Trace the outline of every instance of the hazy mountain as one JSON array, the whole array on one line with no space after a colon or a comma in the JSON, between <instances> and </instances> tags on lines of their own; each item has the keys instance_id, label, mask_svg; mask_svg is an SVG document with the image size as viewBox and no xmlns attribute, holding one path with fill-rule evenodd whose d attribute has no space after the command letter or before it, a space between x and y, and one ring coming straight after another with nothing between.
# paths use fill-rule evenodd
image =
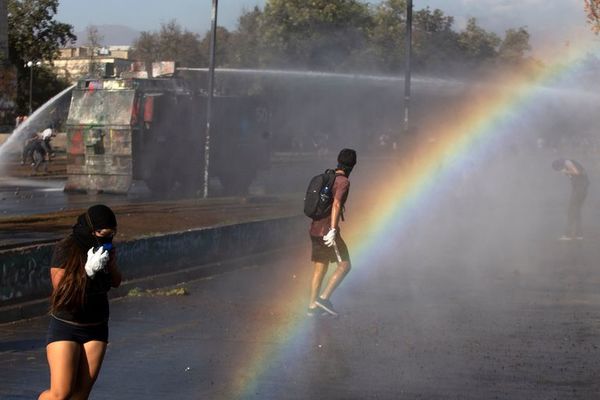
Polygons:
<instances>
[{"instance_id":1,"label":"hazy mountain","mask_svg":"<svg viewBox=\"0 0 600 400\"><path fill-rule=\"evenodd\" d=\"M99 34L103 39L100 44L107 46L114 45L131 45L135 39L139 36L140 32L126 26L118 25L95 25ZM86 30L83 30L75 33L77 37L77 45L82 46L86 44L88 40Z\"/></svg>"}]
</instances>

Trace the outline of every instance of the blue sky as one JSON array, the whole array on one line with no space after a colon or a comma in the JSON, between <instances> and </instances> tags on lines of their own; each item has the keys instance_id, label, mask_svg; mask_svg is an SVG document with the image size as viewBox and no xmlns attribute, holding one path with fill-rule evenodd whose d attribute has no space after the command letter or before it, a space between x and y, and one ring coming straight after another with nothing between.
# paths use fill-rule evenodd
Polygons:
<instances>
[{"instance_id":1,"label":"blue sky","mask_svg":"<svg viewBox=\"0 0 600 400\"><path fill-rule=\"evenodd\" d=\"M139 31L153 31L158 29L162 23L175 19L181 25L191 31L198 32L205 32L210 25L211 0L101 0L60 0L57 19L74 25L76 31L84 31L87 25L104 25L111 24L127 26ZM262 7L266 0L220 0L218 17L219 24L231 28L235 27L236 22L244 8L250 9L257 5Z\"/></svg>"},{"instance_id":2,"label":"blue sky","mask_svg":"<svg viewBox=\"0 0 600 400\"><path fill-rule=\"evenodd\" d=\"M568 43L575 44L579 41L594 38L585 22L582 0L412 0L416 9L427 7L442 9L445 13L456 17L456 27L461 28L470 16L476 17L480 25L501 34L507 29L513 27L526 26L531 34L534 47L542 48L548 41L554 45ZM175 19L179 24L191 31L202 33L209 29L210 19L211 0L104 0L100 2L96 0L60 0L57 19L74 25L75 31L82 32L89 25L123 25L139 31L153 31L158 29L162 23ZM219 24L229 28L234 28L238 18L244 9L250 9L257 5L262 7L267 0L220 0L219 5ZM378 0L370 3L377 4Z\"/></svg>"}]
</instances>

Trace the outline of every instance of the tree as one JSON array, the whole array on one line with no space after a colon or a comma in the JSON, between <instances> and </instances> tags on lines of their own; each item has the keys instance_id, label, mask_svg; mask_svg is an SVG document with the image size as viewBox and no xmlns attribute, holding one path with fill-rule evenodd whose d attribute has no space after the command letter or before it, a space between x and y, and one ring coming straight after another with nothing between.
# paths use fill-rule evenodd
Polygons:
<instances>
[{"instance_id":1,"label":"tree","mask_svg":"<svg viewBox=\"0 0 600 400\"><path fill-rule=\"evenodd\" d=\"M365 28L370 22L369 8L366 4L356 0L269 0L265 5L262 29L262 45L266 52L265 62L270 65L291 66L298 68L335 69L356 51L365 46L367 42L367 36Z\"/></svg>"},{"instance_id":2,"label":"tree","mask_svg":"<svg viewBox=\"0 0 600 400\"><path fill-rule=\"evenodd\" d=\"M458 43L467 61L479 63L495 58L497 55L497 49L501 42L501 40L496 34L485 31L484 29L478 26L475 18L470 18L464 31L461 31L458 35Z\"/></svg>"},{"instance_id":3,"label":"tree","mask_svg":"<svg viewBox=\"0 0 600 400\"><path fill-rule=\"evenodd\" d=\"M406 13L406 0L386 0L376 7L373 13L373 24L370 30L370 40L374 55L378 59L381 66L386 70L395 71L401 69L404 64L405 53Z\"/></svg>"},{"instance_id":4,"label":"tree","mask_svg":"<svg viewBox=\"0 0 600 400\"><path fill-rule=\"evenodd\" d=\"M230 53L229 60L232 65L240 67L259 67L261 58L261 36L263 13L256 5L252 10L243 12L238 20L237 29L231 33L229 40L230 47Z\"/></svg>"},{"instance_id":5,"label":"tree","mask_svg":"<svg viewBox=\"0 0 600 400\"><path fill-rule=\"evenodd\" d=\"M588 23L592 26L592 31L597 34L600 34L600 0L584 0L584 5L587 16Z\"/></svg>"},{"instance_id":6,"label":"tree","mask_svg":"<svg viewBox=\"0 0 600 400\"><path fill-rule=\"evenodd\" d=\"M89 68L89 76L99 76L98 66L95 60L95 57L99 50L102 46L102 42L104 38L99 32L96 26L91 25L86 28L87 42L87 47L89 54L90 61Z\"/></svg>"},{"instance_id":7,"label":"tree","mask_svg":"<svg viewBox=\"0 0 600 400\"><path fill-rule=\"evenodd\" d=\"M220 67L231 66L231 55L232 51L231 38L231 34L225 27L217 26L216 35L217 44L215 56L215 65ZM200 43L200 49L206 60L208 60L210 49L210 31L208 31ZM207 61L205 65L209 65Z\"/></svg>"},{"instance_id":8,"label":"tree","mask_svg":"<svg viewBox=\"0 0 600 400\"><path fill-rule=\"evenodd\" d=\"M138 38L134 41L133 48L133 53L134 57L149 64L155 61L177 61L181 66L194 67L204 65L206 58L202 52L200 41L197 34L182 29L180 25L173 19L169 23L162 24L159 32L142 32Z\"/></svg>"},{"instance_id":9,"label":"tree","mask_svg":"<svg viewBox=\"0 0 600 400\"><path fill-rule=\"evenodd\" d=\"M157 34L152 32L142 31L140 35L134 42L132 46L132 57L138 60L143 62L149 67L153 61L156 61L158 52L158 41Z\"/></svg>"},{"instance_id":10,"label":"tree","mask_svg":"<svg viewBox=\"0 0 600 400\"><path fill-rule=\"evenodd\" d=\"M55 0L8 0L8 22L9 42L11 59L16 66L28 61L52 61L58 56L59 48L76 41L72 26L54 20L59 1Z\"/></svg>"},{"instance_id":11,"label":"tree","mask_svg":"<svg viewBox=\"0 0 600 400\"><path fill-rule=\"evenodd\" d=\"M418 11L414 14L413 37L413 45L415 62L415 66L423 71L438 71L442 70L447 71L450 65L453 64L459 53L458 35L452 29L454 18L446 15L439 9L432 10L428 7Z\"/></svg>"},{"instance_id":12,"label":"tree","mask_svg":"<svg viewBox=\"0 0 600 400\"><path fill-rule=\"evenodd\" d=\"M523 27L516 29L510 29L506 31L506 35L499 48L499 55L500 59L512 64L524 61L526 52L532 49L531 48L529 41L530 36L527 30Z\"/></svg>"},{"instance_id":13,"label":"tree","mask_svg":"<svg viewBox=\"0 0 600 400\"><path fill-rule=\"evenodd\" d=\"M8 30L10 61L16 67L18 80L17 101L18 112L25 113L28 107L30 69L24 66L29 61L36 62L40 61L51 62L58 56L60 47L75 42L76 38L71 25L54 20L59 0L8 0ZM38 69L36 83L33 87L33 106L38 106L54 95L59 90L67 86L66 82L59 80L43 66Z\"/></svg>"}]
</instances>

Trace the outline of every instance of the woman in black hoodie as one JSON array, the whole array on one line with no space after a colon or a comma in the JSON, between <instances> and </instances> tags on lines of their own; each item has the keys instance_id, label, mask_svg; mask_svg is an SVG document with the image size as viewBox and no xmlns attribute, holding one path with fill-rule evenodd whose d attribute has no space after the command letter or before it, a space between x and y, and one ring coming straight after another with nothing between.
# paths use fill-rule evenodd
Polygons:
<instances>
[{"instance_id":1,"label":"woman in black hoodie","mask_svg":"<svg viewBox=\"0 0 600 400\"><path fill-rule=\"evenodd\" d=\"M53 290L51 298L51 309L46 351L50 370L50 388L39 395L39 399L87 399L101 368L108 341L109 304L107 294L111 287L118 287L121 282L121 275L116 264L116 253L111 241L116 233L117 223L115 215L111 209L104 205L95 205L79 216L71 234L57 244L54 251L50 271Z\"/></svg>"}]
</instances>

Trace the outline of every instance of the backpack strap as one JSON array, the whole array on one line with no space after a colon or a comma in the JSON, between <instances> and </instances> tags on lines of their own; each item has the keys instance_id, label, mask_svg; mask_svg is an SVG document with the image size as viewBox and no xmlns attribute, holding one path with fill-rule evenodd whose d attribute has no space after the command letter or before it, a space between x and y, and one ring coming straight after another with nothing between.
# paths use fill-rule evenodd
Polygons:
<instances>
[{"instance_id":1,"label":"backpack strap","mask_svg":"<svg viewBox=\"0 0 600 400\"><path fill-rule=\"evenodd\" d=\"M335 173L335 170L331 169L326 169L325 172L325 174L329 175L333 175L334 176L332 181L331 182L331 191L333 188L333 186L335 182L335 180L338 174Z\"/></svg>"}]
</instances>

